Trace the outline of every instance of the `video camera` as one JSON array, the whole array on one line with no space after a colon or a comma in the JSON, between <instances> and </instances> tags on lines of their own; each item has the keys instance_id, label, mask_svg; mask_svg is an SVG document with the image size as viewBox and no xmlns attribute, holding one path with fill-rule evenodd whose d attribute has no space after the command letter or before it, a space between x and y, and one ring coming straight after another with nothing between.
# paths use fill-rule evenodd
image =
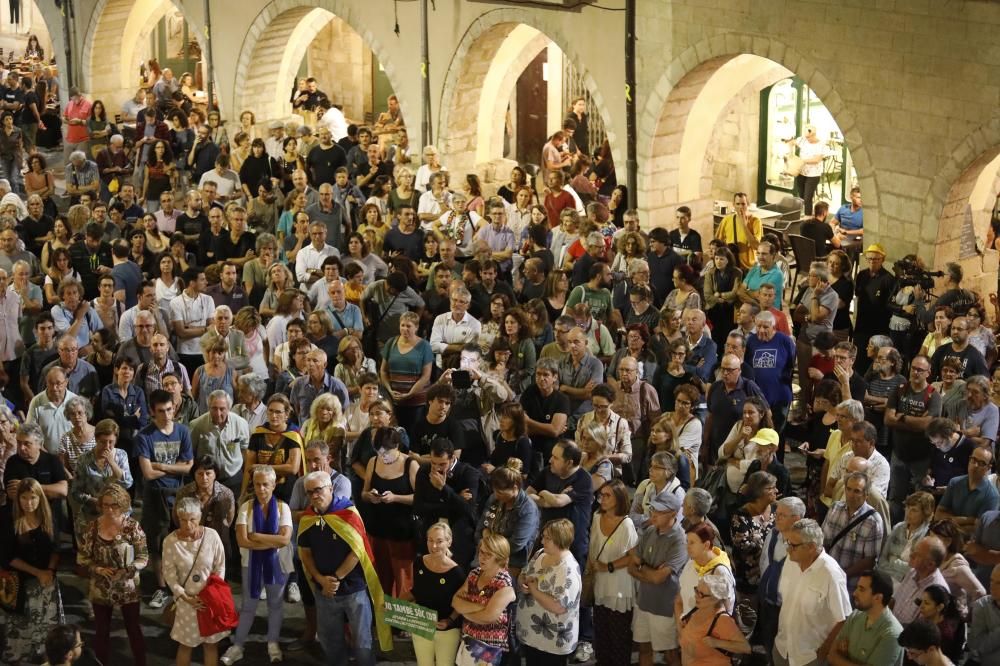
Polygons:
<instances>
[{"instance_id":1,"label":"video camera","mask_svg":"<svg viewBox=\"0 0 1000 666\"><path fill-rule=\"evenodd\" d=\"M913 258L909 256L896 261L893 265L893 270L899 287L914 286L918 285L925 291L929 292L934 286L934 278L943 277L944 273L941 271L927 271Z\"/></svg>"}]
</instances>

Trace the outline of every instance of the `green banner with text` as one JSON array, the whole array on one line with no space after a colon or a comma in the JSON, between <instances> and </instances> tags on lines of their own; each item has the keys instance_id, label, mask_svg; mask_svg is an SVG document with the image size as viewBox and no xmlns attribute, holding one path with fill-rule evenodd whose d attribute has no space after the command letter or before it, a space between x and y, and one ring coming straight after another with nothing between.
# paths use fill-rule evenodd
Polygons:
<instances>
[{"instance_id":1,"label":"green banner with text","mask_svg":"<svg viewBox=\"0 0 1000 666\"><path fill-rule=\"evenodd\" d=\"M385 622L391 626L425 638L432 641L436 630L437 612L433 610L420 605L390 596L385 596Z\"/></svg>"}]
</instances>

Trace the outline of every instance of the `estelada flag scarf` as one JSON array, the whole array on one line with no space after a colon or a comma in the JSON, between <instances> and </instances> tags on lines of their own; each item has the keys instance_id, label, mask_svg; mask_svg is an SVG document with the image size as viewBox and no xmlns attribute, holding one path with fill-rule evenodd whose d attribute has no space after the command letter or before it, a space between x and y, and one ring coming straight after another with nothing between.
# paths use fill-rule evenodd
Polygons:
<instances>
[{"instance_id":1,"label":"estelada flag scarf","mask_svg":"<svg viewBox=\"0 0 1000 666\"><path fill-rule=\"evenodd\" d=\"M299 524L299 540L303 533L312 528L325 525L331 528L337 536L345 541L359 560L365 578L375 617L376 632L381 649L386 652L393 650L391 628L384 622L384 602L383 591L374 568L374 556L360 515L352 502L348 498L335 497L326 513L319 516L311 506L304 513ZM314 594L321 594L314 586ZM308 584L313 585L311 578Z\"/></svg>"}]
</instances>

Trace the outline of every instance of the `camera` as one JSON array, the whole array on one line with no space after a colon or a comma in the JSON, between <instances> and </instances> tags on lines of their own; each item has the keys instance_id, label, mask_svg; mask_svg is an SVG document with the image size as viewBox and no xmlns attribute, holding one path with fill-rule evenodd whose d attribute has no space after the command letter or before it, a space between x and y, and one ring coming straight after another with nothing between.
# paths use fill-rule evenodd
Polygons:
<instances>
[{"instance_id":1,"label":"camera","mask_svg":"<svg viewBox=\"0 0 1000 666\"><path fill-rule=\"evenodd\" d=\"M930 291L934 286L934 278L943 277L944 273L941 271L928 271L919 265L917 261L911 256L907 256L897 261L893 265L893 269L899 287L914 286L918 285L925 291Z\"/></svg>"},{"instance_id":2,"label":"camera","mask_svg":"<svg viewBox=\"0 0 1000 666\"><path fill-rule=\"evenodd\" d=\"M466 370L454 370L451 375L452 385L454 389L468 389L472 387L471 373Z\"/></svg>"}]
</instances>

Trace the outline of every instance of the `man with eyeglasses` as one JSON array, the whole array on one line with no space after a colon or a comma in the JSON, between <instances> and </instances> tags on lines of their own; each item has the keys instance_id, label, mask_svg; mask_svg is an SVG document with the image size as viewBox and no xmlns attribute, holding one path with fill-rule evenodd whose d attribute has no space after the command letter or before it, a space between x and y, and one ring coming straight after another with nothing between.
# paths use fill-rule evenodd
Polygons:
<instances>
[{"instance_id":1,"label":"man with eyeglasses","mask_svg":"<svg viewBox=\"0 0 1000 666\"><path fill-rule=\"evenodd\" d=\"M952 478L937 508L935 518L939 520L952 519L966 535L973 532L977 518L988 511L996 510L1000 505L1000 494L994 484L986 478L991 470L994 457L990 447L976 447L970 456L968 466L968 474Z\"/></svg>"},{"instance_id":2,"label":"man with eyeglasses","mask_svg":"<svg viewBox=\"0 0 1000 666\"><path fill-rule=\"evenodd\" d=\"M437 366L442 368L455 367L460 353L465 344L477 342L482 328L481 323L468 312L472 299L471 293L466 287L453 284L450 295L451 311L440 315L434 319L431 331L430 340L431 349L435 353Z\"/></svg>"},{"instance_id":3,"label":"man with eyeglasses","mask_svg":"<svg viewBox=\"0 0 1000 666\"><path fill-rule=\"evenodd\" d=\"M50 370L57 367L62 369L67 380L68 390L75 394L95 401L101 390L101 384L95 367L87 361L80 358L80 349L74 336L64 334L57 343L58 358L42 369L42 376L47 377ZM45 386L39 384L38 391L44 390Z\"/></svg>"},{"instance_id":4,"label":"man with eyeglasses","mask_svg":"<svg viewBox=\"0 0 1000 666\"><path fill-rule=\"evenodd\" d=\"M927 434L934 448L927 477L923 484L937 497L942 496L952 480L963 475L969 469L969 460L977 445L960 430L956 422L946 417L937 417L931 421L927 429Z\"/></svg>"},{"instance_id":5,"label":"man with eyeglasses","mask_svg":"<svg viewBox=\"0 0 1000 666\"><path fill-rule=\"evenodd\" d=\"M983 355L978 349L969 342L970 325L968 317L955 317L951 324L951 342L940 345L931 358L932 378L940 378L941 363L946 358L957 357L962 367L961 378L966 379L974 375L980 375L989 376L989 368Z\"/></svg>"},{"instance_id":6,"label":"man with eyeglasses","mask_svg":"<svg viewBox=\"0 0 1000 666\"><path fill-rule=\"evenodd\" d=\"M806 512L806 505L800 498L792 496L778 499L774 513L774 521L764 539L759 561L759 569L761 576L758 587L758 621L755 631L755 638L766 648L768 655L773 648L781 604L781 598L778 592L778 587L782 571L787 562L786 543L796 522L804 517Z\"/></svg>"},{"instance_id":7,"label":"man with eyeglasses","mask_svg":"<svg viewBox=\"0 0 1000 666\"><path fill-rule=\"evenodd\" d=\"M928 382L931 367L930 360L925 355L918 355L911 361L909 382L890 394L887 401L884 422L891 432L892 452L890 485L888 499L892 508L893 525L903 518L903 501L926 476L933 448L925 432L934 417L941 416L942 402L941 396Z\"/></svg>"},{"instance_id":8,"label":"man with eyeglasses","mask_svg":"<svg viewBox=\"0 0 1000 666\"><path fill-rule=\"evenodd\" d=\"M153 358L151 347L153 337L158 331L154 313L146 310L139 310L135 315L132 321L132 328L135 334L121 342L115 354L115 360L126 358L130 359L137 368ZM168 353L176 361L176 356L171 348Z\"/></svg>"},{"instance_id":9,"label":"man with eyeglasses","mask_svg":"<svg viewBox=\"0 0 1000 666\"><path fill-rule=\"evenodd\" d=\"M293 563L298 582L295 586L299 589L305 617L305 625L299 638L291 642L285 649L291 651L307 650L316 640L317 630L317 616L315 595L304 570L296 545L298 528L301 519L310 505L311 496L305 491L305 477L299 477L295 482L289 502L293 522L295 526L292 537L293 541ZM318 472L327 474L332 486L332 493L335 498L351 499L351 484L349 479L332 467L332 458L329 445L321 440L315 440L307 443L305 450L305 460L306 474Z\"/></svg>"},{"instance_id":10,"label":"man with eyeglasses","mask_svg":"<svg viewBox=\"0 0 1000 666\"><path fill-rule=\"evenodd\" d=\"M554 326L554 341L547 344L543 347L539 356L539 360L544 359L550 359L555 360L559 364L569 357L569 348L568 335L576 325L575 319L569 315L561 315L556 320Z\"/></svg>"},{"instance_id":11,"label":"man with eyeglasses","mask_svg":"<svg viewBox=\"0 0 1000 666\"><path fill-rule=\"evenodd\" d=\"M609 409L627 421L631 434L632 453L631 462L632 473L631 480L636 481L646 478L646 446L651 426L661 416L661 408L657 391L644 379L639 379L638 364L635 358L625 355L619 363L617 370L617 396Z\"/></svg>"},{"instance_id":12,"label":"man with eyeglasses","mask_svg":"<svg viewBox=\"0 0 1000 666\"><path fill-rule=\"evenodd\" d=\"M825 517L822 527L824 534L824 545L846 574L848 590L853 592L861 573L874 567L885 536L885 529L876 510L867 503L869 480L865 473L854 472L847 475L844 485L844 499L836 502Z\"/></svg>"},{"instance_id":13,"label":"man with eyeglasses","mask_svg":"<svg viewBox=\"0 0 1000 666\"><path fill-rule=\"evenodd\" d=\"M869 246L864 255L870 266L858 272L855 284L855 293L857 297L855 325L853 341L857 348L866 349L870 338L874 335L886 333L889 329L889 320L892 314L888 304L895 293L895 277L883 265L887 254L882 246L876 243ZM861 361L860 372L866 372L869 362L866 355Z\"/></svg>"},{"instance_id":14,"label":"man with eyeglasses","mask_svg":"<svg viewBox=\"0 0 1000 666\"><path fill-rule=\"evenodd\" d=\"M703 431L707 436L706 445L702 447L710 461L718 448L727 438L734 424L742 418L744 403L749 396L757 396L766 400L759 386L752 380L744 379L741 375L742 364L739 358L730 354L723 356L720 370L721 378L712 383L707 393L707 403L708 413Z\"/></svg>"},{"instance_id":15,"label":"man with eyeglasses","mask_svg":"<svg viewBox=\"0 0 1000 666\"><path fill-rule=\"evenodd\" d=\"M364 524L357 510L348 498L335 497L329 474L324 471L312 471L304 477L303 488L310 506L300 517L297 539L304 577L313 586L318 626L318 637L329 663L344 663L349 650L358 666L374 666L372 626L376 628L380 648L384 651L392 651L391 632L383 617L384 601L382 589L369 554L368 539ZM350 624L353 641L349 649L345 639L345 624Z\"/></svg>"},{"instance_id":16,"label":"man with eyeglasses","mask_svg":"<svg viewBox=\"0 0 1000 666\"><path fill-rule=\"evenodd\" d=\"M807 666L823 663L826 657L824 646L828 637L839 631L851 609L850 600L846 585L846 575L834 558L824 550L824 535L819 523L810 519L801 519L794 523L785 540L788 561L784 564L778 586L778 593L782 601L778 621L778 629L771 655L775 666Z\"/></svg>"},{"instance_id":17,"label":"man with eyeglasses","mask_svg":"<svg viewBox=\"0 0 1000 666\"><path fill-rule=\"evenodd\" d=\"M59 624L54 626L48 631L45 642L44 650L48 666L70 666L82 658L84 650L84 645L78 625L72 624Z\"/></svg>"},{"instance_id":18,"label":"man with eyeglasses","mask_svg":"<svg viewBox=\"0 0 1000 666\"><path fill-rule=\"evenodd\" d=\"M517 242L514 233L507 224L507 215L505 203L498 196L490 199L487 215L490 224L484 224L475 235L475 239L486 242L491 252L490 258L498 264L500 273L509 277L512 267L512 258Z\"/></svg>"}]
</instances>

